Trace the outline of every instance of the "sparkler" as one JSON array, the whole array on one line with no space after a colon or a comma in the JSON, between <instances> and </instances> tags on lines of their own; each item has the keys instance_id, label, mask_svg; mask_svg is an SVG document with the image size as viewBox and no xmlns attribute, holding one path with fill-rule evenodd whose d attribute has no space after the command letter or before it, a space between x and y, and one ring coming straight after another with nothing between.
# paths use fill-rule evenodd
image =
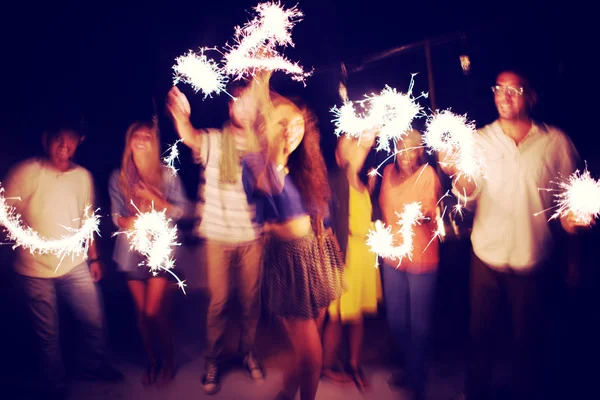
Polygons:
<instances>
[{"instance_id":1,"label":"sparkler","mask_svg":"<svg viewBox=\"0 0 600 400\"><path fill-rule=\"evenodd\" d=\"M179 161L179 151L177 147L177 143L183 142L183 139L179 139L171 146L170 147L167 151L169 153L168 156L164 157L163 160L164 164L170 169L173 176L176 176L178 170L175 166L175 160Z\"/></svg>"},{"instance_id":2,"label":"sparkler","mask_svg":"<svg viewBox=\"0 0 600 400\"><path fill-rule=\"evenodd\" d=\"M296 6L285 10L279 3L269 2L260 4L254 8L257 15L253 20L247 23L243 27L237 26L235 30L234 40L237 45L230 48L229 52L224 55L225 61L225 71L231 75L236 75L238 80L245 76L254 76L257 70L280 70L292 75L292 79L303 82L312 72L305 72L298 63L293 63L277 53L276 46L294 46L291 36L291 30L304 14Z\"/></svg>"},{"instance_id":3,"label":"sparkler","mask_svg":"<svg viewBox=\"0 0 600 400\"><path fill-rule=\"evenodd\" d=\"M180 279L176 274L171 271L174 266L174 260L172 256L174 246L180 245L177 241L177 230L176 226L171 227L171 220L166 217L165 210L159 212L153 208L150 212L142 213L135 205L132 200L131 204L135 207L138 212L133 229L115 233L114 235L121 234L125 234L130 243L130 251L137 251L148 259L139 266L144 265L149 267L155 277L160 270L170 273L176 279L181 290L185 293L185 282Z\"/></svg>"},{"instance_id":4,"label":"sparkler","mask_svg":"<svg viewBox=\"0 0 600 400\"><path fill-rule=\"evenodd\" d=\"M391 225L386 227L384 223L378 220L375 224L375 230L368 233L367 245L369 246L371 251L382 257L400 261L398 264L399 267L404 257L412 259L414 226L420 224L420 220L424 217L421 210L421 204L417 202L405 204L402 214L395 213L400 218L398 222L401 227L397 233L401 234L403 242L400 246L395 246L395 234L393 234Z\"/></svg>"},{"instance_id":5,"label":"sparkler","mask_svg":"<svg viewBox=\"0 0 600 400\"><path fill-rule=\"evenodd\" d=\"M451 212L450 215L454 214L455 215L460 215L461 218L465 217L464 216L464 210L467 204L467 197L465 192L463 188L463 196L465 203L463 204L460 203L461 198L457 196L457 204L453 207ZM440 204L443 199L447 197L450 197L450 190L448 190L438 201L436 204L436 207ZM447 207L445 205L444 212L445 213Z\"/></svg>"},{"instance_id":6,"label":"sparkler","mask_svg":"<svg viewBox=\"0 0 600 400\"><path fill-rule=\"evenodd\" d=\"M378 171L379 168L371 168L368 173L367 175L370 177L372 177L377 176L382 177L382 176Z\"/></svg>"},{"instance_id":7,"label":"sparkler","mask_svg":"<svg viewBox=\"0 0 600 400\"><path fill-rule=\"evenodd\" d=\"M573 214L576 224L590 225L600 214L600 181L593 179L586 167L582 173L578 170L565 179L554 182L558 188L550 189L538 189L550 192L560 192L554 195L557 201L555 206L535 214L536 216L549 210L556 208L555 212L549 219L561 218Z\"/></svg>"},{"instance_id":8,"label":"sparkler","mask_svg":"<svg viewBox=\"0 0 600 400\"><path fill-rule=\"evenodd\" d=\"M440 241L442 241L446 234L445 230L444 219L443 221L447 208L448 207L444 207L444 209L441 215L439 213L439 209L436 209L436 228L433 232L433 237L424 249L423 254L433 242L435 239L440 238Z\"/></svg>"},{"instance_id":9,"label":"sparkler","mask_svg":"<svg viewBox=\"0 0 600 400\"><path fill-rule=\"evenodd\" d=\"M422 107L415 101L419 98L427 97L427 93L423 93L417 98L412 98L412 90L414 83L414 75L412 75L408 93L401 93L386 85L379 95L365 95L365 99L355 102L347 101L339 108L335 105L331 110L335 117L333 121L336 125L335 134L339 136L345 134L350 137L360 138L362 132L372 129L379 130L376 150L390 151L390 141L401 139L412 126L412 122L415 117L424 115ZM358 113L354 110L356 105L363 111Z\"/></svg>"},{"instance_id":10,"label":"sparkler","mask_svg":"<svg viewBox=\"0 0 600 400\"><path fill-rule=\"evenodd\" d=\"M424 143L435 151L448 153L449 158L455 162L459 175L463 175L471 179L481 176L482 172L482 164L481 157L478 156L475 144L475 126L473 122L468 122L465 116L455 114L447 110L443 110L430 117L427 123L427 127L423 137Z\"/></svg>"},{"instance_id":11,"label":"sparkler","mask_svg":"<svg viewBox=\"0 0 600 400\"><path fill-rule=\"evenodd\" d=\"M174 73L173 84L175 85L181 81L191 85L195 92L202 91L204 94L204 98L211 97L212 93L218 94L222 91L232 97L225 89L227 78L215 61L205 56L204 51L210 49L201 48L199 52L190 51L186 54L175 59L176 63L173 67Z\"/></svg>"},{"instance_id":12,"label":"sparkler","mask_svg":"<svg viewBox=\"0 0 600 400\"><path fill-rule=\"evenodd\" d=\"M448 207L444 207L444 209L441 215L439 213L439 208L436 217L436 223L437 229L436 229L434 237L438 237L442 238L446 236L445 226L444 222L444 218L447 208Z\"/></svg>"},{"instance_id":13,"label":"sparkler","mask_svg":"<svg viewBox=\"0 0 600 400\"><path fill-rule=\"evenodd\" d=\"M391 158L395 158L397 155L407 151L409 151L422 148L426 147L424 146L414 146L416 147L412 147L401 149L397 149L393 151L390 155L375 167L370 169L367 175L370 177L377 176L382 177L381 173L379 173L379 171Z\"/></svg>"},{"instance_id":14,"label":"sparkler","mask_svg":"<svg viewBox=\"0 0 600 400\"><path fill-rule=\"evenodd\" d=\"M0 225L4 226L8 234L9 240L14 242L13 249L20 247L28 250L33 254L50 254L54 255L60 259L56 269L57 271L65 256L70 255L76 257L82 256L86 258L90 243L93 241L94 232L99 234L99 217L95 213L91 212L91 206L86 206L80 228L64 227L67 232L72 233L68 236L66 235L58 239L47 239L42 237L34 230L30 227L25 226L21 219L20 215L16 213L15 209L7 204L3 195L4 189L0 187Z\"/></svg>"}]
</instances>

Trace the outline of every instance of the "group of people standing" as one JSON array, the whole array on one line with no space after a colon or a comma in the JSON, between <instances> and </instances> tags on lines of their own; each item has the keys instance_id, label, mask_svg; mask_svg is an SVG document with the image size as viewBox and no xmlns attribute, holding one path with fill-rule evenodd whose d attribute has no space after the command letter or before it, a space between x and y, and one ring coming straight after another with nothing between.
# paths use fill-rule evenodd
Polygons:
<instances>
[{"instance_id":1,"label":"group of people standing","mask_svg":"<svg viewBox=\"0 0 600 400\"><path fill-rule=\"evenodd\" d=\"M241 308L241 350L244 365L252 379L262 381L266 376L254 345L262 305L283 323L293 348L292 362L287 366L278 399L315 399L320 378L353 383L362 391L370 384L360 359L364 334L363 315L376 313L383 296L389 326L406 360L405 374L392 376L390 385L407 389L417 398L425 398L434 300L439 262L439 242L432 239L443 189L435 169L426 163L420 132L410 130L396 146L402 151L384 168L380 182L362 180L362 172L378 132L364 132L360 141L344 137L337 140L336 167L328 172L320 147L320 137L315 116L301 99L285 98L269 88L269 73L260 73L247 85L232 91L237 99L229 102L229 120L219 129L196 129L190 121L191 105L176 86L167 95L167 110L182 141L192 150L203 174L198 192L196 235L204 239L195 260L207 270L208 304L206 362L201 385L207 394L219 392L231 278L235 277ZM556 128L533 121L529 115L537 96L524 76L505 70L492 88L499 118L475 134L486 166L486 178L471 180L461 177L449 155L439 154L440 166L453 180L453 190L464 204L476 206L472 235L473 249L471 272L471 351L464 399L489 399L493 360L489 350L498 303L506 297L511 305L515 345L514 398L535 398L542 378L539 351L543 326L547 276L551 270L554 227L535 213L551 206L552 198L538 187L547 187L556 176L567 176L576 169L577 153L567 136ZM19 250L15 269L29 305L39 343L46 387L59 394L63 392L65 375L58 344L57 297L65 298L85 327L91 351L87 376L102 379L121 379L120 373L106 363L102 332L102 314L97 290L93 283L102 273L95 245L90 246L88 258L65 259L57 270L57 258ZM26 223L46 238L61 237L63 226L77 228L86 204L94 203L91 174L71 161L81 138L75 129L61 129L44 134L45 158L26 161L13 169L5 182L6 198L21 197L13 203ZM131 229L137 213L160 208L175 222L188 213L188 203L180 179L161 164L159 135L156 123L135 122L127 131L121 169L112 174L109 184L113 222L119 230ZM167 277L139 266L143 259L130 249L126 236L118 235L113 258L126 277L138 315L138 325L149 360L142 382L147 385L175 378L173 342L167 317L170 284ZM365 243L375 214L395 231L400 231L397 213L414 201L420 203L424 218L414 229L412 259L379 261ZM344 326L348 326L349 360L341 364L338 355ZM559 224L571 236L582 227L568 215Z\"/></svg>"}]
</instances>

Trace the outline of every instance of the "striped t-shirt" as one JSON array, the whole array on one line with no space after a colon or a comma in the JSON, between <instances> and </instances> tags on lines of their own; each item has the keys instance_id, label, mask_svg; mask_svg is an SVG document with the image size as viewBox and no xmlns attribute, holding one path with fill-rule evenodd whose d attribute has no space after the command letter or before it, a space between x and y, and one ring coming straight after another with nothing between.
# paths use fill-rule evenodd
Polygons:
<instances>
[{"instance_id":1,"label":"striped t-shirt","mask_svg":"<svg viewBox=\"0 0 600 400\"><path fill-rule=\"evenodd\" d=\"M203 166L203 174L200 178L198 193L197 215L201 218L196 230L196 234L204 239L230 243L241 243L253 241L262 234L262 226L256 222L256 211L254 206L249 204L241 179L242 172L241 164L235 184L220 183L220 166L223 131L215 129L209 129L202 133L201 148L197 149L195 153L196 161Z\"/></svg>"}]
</instances>

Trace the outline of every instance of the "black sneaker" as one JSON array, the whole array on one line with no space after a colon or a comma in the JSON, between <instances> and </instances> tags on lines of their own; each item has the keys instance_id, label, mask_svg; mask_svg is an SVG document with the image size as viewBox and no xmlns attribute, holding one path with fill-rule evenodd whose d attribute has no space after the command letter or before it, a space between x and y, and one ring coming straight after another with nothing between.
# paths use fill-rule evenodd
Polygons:
<instances>
[{"instance_id":1,"label":"black sneaker","mask_svg":"<svg viewBox=\"0 0 600 400\"><path fill-rule=\"evenodd\" d=\"M264 372L262 366L259 361L255 358L250 351L245 358L243 363L248 372L250 376L256 383L260 383L264 382Z\"/></svg>"},{"instance_id":2,"label":"black sneaker","mask_svg":"<svg viewBox=\"0 0 600 400\"><path fill-rule=\"evenodd\" d=\"M202 379L202 388L206 394L216 394L220 389L220 381L219 370L217 364L213 362L208 362L205 367L205 371L204 375Z\"/></svg>"}]
</instances>

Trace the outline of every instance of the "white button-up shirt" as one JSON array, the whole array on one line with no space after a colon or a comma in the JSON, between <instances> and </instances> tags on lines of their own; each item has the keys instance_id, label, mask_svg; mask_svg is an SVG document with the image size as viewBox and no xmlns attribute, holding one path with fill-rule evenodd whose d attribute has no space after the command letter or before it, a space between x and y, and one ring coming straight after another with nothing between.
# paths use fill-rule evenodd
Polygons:
<instances>
[{"instance_id":1,"label":"white button-up shirt","mask_svg":"<svg viewBox=\"0 0 600 400\"><path fill-rule=\"evenodd\" d=\"M530 271L550 254L552 238L548 221L550 213L535 214L554 206L555 193L538 189L556 188L555 182L560 179L565 179L575 170L578 157L576 149L568 137L559 129L543 124L533 124L532 129L518 145L501 130L500 122L496 121L479 130L476 136L477 145L480 147L484 165L484 177L478 181L477 190L470 196L465 199L455 187L454 192L468 207L475 206L475 214L471 237L474 254L493 268L500 271L512 270L525 273Z\"/></svg>"}]
</instances>

